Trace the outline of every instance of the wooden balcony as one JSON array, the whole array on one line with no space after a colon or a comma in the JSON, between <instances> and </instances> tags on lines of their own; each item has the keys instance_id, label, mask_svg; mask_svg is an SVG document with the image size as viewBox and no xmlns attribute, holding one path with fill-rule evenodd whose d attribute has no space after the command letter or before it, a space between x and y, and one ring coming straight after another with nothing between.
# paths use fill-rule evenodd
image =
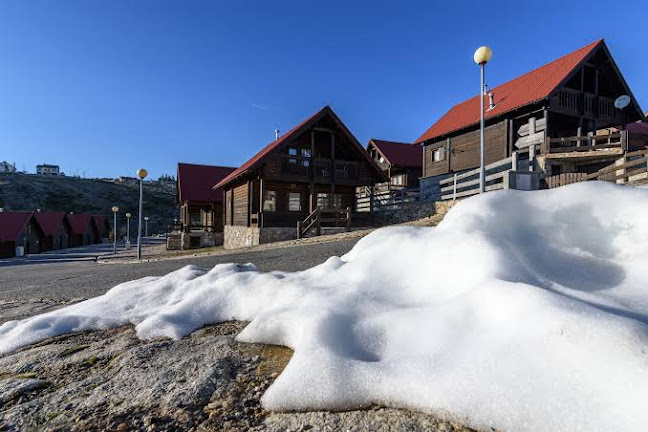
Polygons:
<instances>
[{"instance_id":1,"label":"wooden balcony","mask_svg":"<svg viewBox=\"0 0 648 432\"><path fill-rule=\"evenodd\" d=\"M571 89L564 88L558 92L554 102L555 106L553 108L557 111L576 116L583 116L593 118L611 119L614 118L614 100L611 98L600 96Z\"/></svg>"},{"instance_id":2,"label":"wooden balcony","mask_svg":"<svg viewBox=\"0 0 648 432\"><path fill-rule=\"evenodd\" d=\"M282 160L280 176L287 176L293 178L299 178L308 179L312 177L318 179L330 179L334 176L336 180L354 180L359 178L360 172L360 162L341 160L333 160L326 158L309 158L297 156L283 155Z\"/></svg>"},{"instance_id":3,"label":"wooden balcony","mask_svg":"<svg viewBox=\"0 0 648 432\"><path fill-rule=\"evenodd\" d=\"M547 138L543 144L540 152L548 159L567 158L602 157L621 155L628 150L628 131L622 131L618 133L603 135L578 136L555 138Z\"/></svg>"}]
</instances>

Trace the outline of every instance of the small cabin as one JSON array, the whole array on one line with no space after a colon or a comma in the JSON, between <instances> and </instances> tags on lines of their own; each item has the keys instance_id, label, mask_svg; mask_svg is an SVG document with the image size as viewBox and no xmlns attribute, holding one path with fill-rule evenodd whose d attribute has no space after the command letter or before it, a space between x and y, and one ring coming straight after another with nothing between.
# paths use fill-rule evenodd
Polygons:
<instances>
[{"instance_id":1,"label":"small cabin","mask_svg":"<svg viewBox=\"0 0 648 432\"><path fill-rule=\"evenodd\" d=\"M91 214L77 214L71 213L66 215L66 218L70 226L69 247L76 247L94 244L99 236L98 231L93 218Z\"/></svg>"},{"instance_id":2,"label":"small cabin","mask_svg":"<svg viewBox=\"0 0 648 432\"><path fill-rule=\"evenodd\" d=\"M110 235L111 229L109 221L109 217L105 215L93 215L94 222L97 230L97 238L95 239L95 243L101 243L104 239L108 239Z\"/></svg>"},{"instance_id":3,"label":"small cabin","mask_svg":"<svg viewBox=\"0 0 648 432\"><path fill-rule=\"evenodd\" d=\"M0 211L0 258L16 257L17 248L22 247L25 255L30 254L36 254L41 252L41 242L44 235L43 231L38 222L31 211Z\"/></svg>"},{"instance_id":4,"label":"small cabin","mask_svg":"<svg viewBox=\"0 0 648 432\"><path fill-rule=\"evenodd\" d=\"M626 153L645 148L645 144L628 125L638 121L645 121L644 115L604 41L599 40L501 85L493 87L484 98L485 124L485 160L487 165L495 165L512 157L514 172L521 158L526 158L540 174L540 187L549 187L554 184L551 177L567 173L577 174L582 178L614 163ZM454 106L414 142L424 148L422 184L433 188L455 174L469 173L480 166L480 97L478 95ZM487 190L497 188L493 181L485 186ZM599 133L608 128L616 128L616 132Z\"/></svg>"},{"instance_id":5,"label":"small cabin","mask_svg":"<svg viewBox=\"0 0 648 432\"><path fill-rule=\"evenodd\" d=\"M65 249L69 247L69 241L71 230L71 228L65 212L42 212L38 211L33 214L35 218L42 229L44 235L41 244L41 252L53 250Z\"/></svg>"},{"instance_id":6,"label":"small cabin","mask_svg":"<svg viewBox=\"0 0 648 432\"><path fill-rule=\"evenodd\" d=\"M371 139L367 145L367 151L379 167L381 168L388 179L388 182L376 184L376 189L379 191L415 188L419 188L419 179L422 175L423 152L420 146L408 143Z\"/></svg>"},{"instance_id":7,"label":"small cabin","mask_svg":"<svg viewBox=\"0 0 648 432\"><path fill-rule=\"evenodd\" d=\"M306 230L316 222L319 229L321 220L315 216L319 212L330 213L328 218L331 225L368 225L367 214L355 213L356 188L386 181L386 176L332 109L327 106L269 144L214 187L224 189L224 241L226 249L268 242L291 239L301 235L296 228L301 223Z\"/></svg>"},{"instance_id":8,"label":"small cabin","mask_svg":"<svg viewBox=\"0 0 648 432\"><path fill-rule=\"evenodd\" d=\"M213 189L214 184L218 183L236 169L232 167L178 163L177 176L176 200L180 215L180 230L185 231L201 230L217 232L223 232L223 189Z\"/></svg>"}]
</instances>

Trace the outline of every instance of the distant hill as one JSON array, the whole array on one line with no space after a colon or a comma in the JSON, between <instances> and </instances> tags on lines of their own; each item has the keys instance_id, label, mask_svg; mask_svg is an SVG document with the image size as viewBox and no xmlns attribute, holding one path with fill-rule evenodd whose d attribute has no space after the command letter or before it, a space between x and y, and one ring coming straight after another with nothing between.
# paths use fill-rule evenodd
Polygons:
<instances>
[{"instance_id":1,"label":"distant hill","mask_svg":"<svg viewBox=\"0 0 648 432\"><path fill-rule=\"evenodd\" d=\"M7 211L25 210L60 211L79 213L87 213L110 216L110 222L112 227L112 218L111 207L117 205L120 209L119 216L120 233L125 235L125 213L130 212L133 216L131 220L131 236L137 236L137 221L139 188L137 183L117 183L107 180L73 178L75 177L53 177L12 173L0 173L0 206ZM175 200L175 184L166 182L144 182L144 208L143 215L149 217L149 233L165 232L167 226L177 215Z\"/></svg>"}]
</instances>

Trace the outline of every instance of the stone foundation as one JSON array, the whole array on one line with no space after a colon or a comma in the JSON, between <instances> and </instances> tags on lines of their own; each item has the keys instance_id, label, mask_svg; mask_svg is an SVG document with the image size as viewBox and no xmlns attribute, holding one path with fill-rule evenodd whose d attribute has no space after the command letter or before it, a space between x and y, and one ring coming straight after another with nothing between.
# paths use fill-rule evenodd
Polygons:
<instances>
[{"instance_id":1,"label":"stone foundation","mask_svg":"<svg viewBox=\"0 0 648 432\"><path fill-rule=\"evenodd\" d=\"M262 244L288 240L296 239L296 228L282 227L264 227L264 228L229 225L224 227L224 247L227 249L232 249L255 246Z\"/></svg>"},{"instance_id":2,"label":"stone foundation","mask_svg":"<svg viewBox=\"0 0 648 432\"><path fill-rule=\"evenodd\" d=\"M167 250L183 250L217 246L223 245L223 233L216 233L200 231L186 233L182 232L171 233L167 235Z\"/></svg>"},{"instance_id":3,"label":"stone foundation","mask_svg":"<svg viewBox=\"0 0 648 432\"><path fill-rule=\"evenodd\" d=\"M378 211L373 214L374 226L384 226L398 224L426 218L435 215L443 215L454 205L454 201L451 200L447 201L439 201L433 202L429 201L405 203L399 208L385 211Z\"/></svg>"}]
</instances>

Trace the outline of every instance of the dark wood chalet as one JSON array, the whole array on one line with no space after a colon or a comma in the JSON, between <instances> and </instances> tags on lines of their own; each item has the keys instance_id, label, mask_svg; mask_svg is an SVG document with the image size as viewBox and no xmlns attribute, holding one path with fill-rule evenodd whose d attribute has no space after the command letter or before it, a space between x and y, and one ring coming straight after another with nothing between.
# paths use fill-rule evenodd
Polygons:
<instances>
[{"instance_id":1,"label":"dark wood chalet","mask_svg":"<svg viewBox=\"0 0 648 432\"><path fill-rule=\"evenodd\" d=\"M535 157L544 178L563 173L592 173L612 163L626 152L645 148L645 140L637 135L627 124L645 120L644 115L603 40L599 40L539 68L492 89L485 98L486 138L486 163L490 164L508 157L517 150L526 150ZM453 107L423 134L415 143L424 146L423 177L434 178L477 168L480 160L479 107L479 95ZM624 94L631 99L624 109L615 108L614 101ZM615 133L605 129L617 126Z\"/></svg>"},{"instance_id":2,"label":"dark wood chalet","mask_svg":"<svg viewBox=\"0 0 648 432\"><path fill-rule=\"evenodd\" d=\"M291 227L293 235L298 221L302 221L317 209L322 211L346 209L355 210L355 188L362 186L373 186L376 181L385 181L385 175L331 108L327 106L288 132L271 143L216 185L215 188L223 188L225 192L225 244L228 245L228 226L268 228L273 227ZM362 223L360 214L354 223Z\"/></svg>"},{"instance_id":3,"label":"dark wood chalet","mask_svg":"<svg viewBox=\"0 0 648 432\"><path fill-rule=\"evenodd\" d=\"M41 252L41 240L44 234L38 222L31 211L0 211L0 258L15 257L17 247L23 247L24 254L33 254Z\"/></svg>"},{"instance_id":4,"label":"dark wood chalet","mask_svg":"<svg viewBox=\"0 0 648 432\"><path fill-rule=\"evenodd\" d=\"M223 189L213 189L213 185L219 182L236 169L231 167L178 163L177 175L176 201L180 212L180 226L176 227L183 231L198 230L204 230L212 232L223 232Z\"/></svg>"},{"instance_id":5,"label":"dark wood chalet","mask_svg":"<svg viewBox=\"0 0 648 432\"><path fill-rule=\"evenodd\" d=\"M66 212L38 212L33 213L43 232L43 239L42 237L40 252L46 252L44 251L64 249L69 247L69 240L71 228L66 216Z\"/></svg>"},{"instance_id":6,"label":"dark wood chalet","mask_svg":"<svg viewBox=\"0 0 648 432\"><path fill-rule=\"evenodd\" d=\"M69 247L76 247L94 244L99 236L98 230L95 223L92 215L88 214L78 214L70 213L65 215L70 226Z\"/></svg>"},{"instance_id":7,"label":"dark wood chalet","mask_svg":"<svg viewBox=\"0 0 648 432\"><path fill-rule=\"evenodd\" d=\"M96 243L99 243L103 241L103 239L108 239L110 234L111 229L109 219L109 217L105 215L93 215L93 219L97 230L97 237L95 240Z\"/></svg>"},{"instance_id":8,"label":"dark wood chalet","mask_svg":"<svg viewBox=\"0 0 648 432\"><path fill-rule=\"evenodd\" d=\"M423 153L420 146L414 146L409 143L405 143L373 139L367 143L367 151L388 178L388 182L377 184L376 187L379 191L386 190L394 190L412 188L417 188L419 185L419 179L422 175L422 167Z\"/></svg>"}]
</instances>

